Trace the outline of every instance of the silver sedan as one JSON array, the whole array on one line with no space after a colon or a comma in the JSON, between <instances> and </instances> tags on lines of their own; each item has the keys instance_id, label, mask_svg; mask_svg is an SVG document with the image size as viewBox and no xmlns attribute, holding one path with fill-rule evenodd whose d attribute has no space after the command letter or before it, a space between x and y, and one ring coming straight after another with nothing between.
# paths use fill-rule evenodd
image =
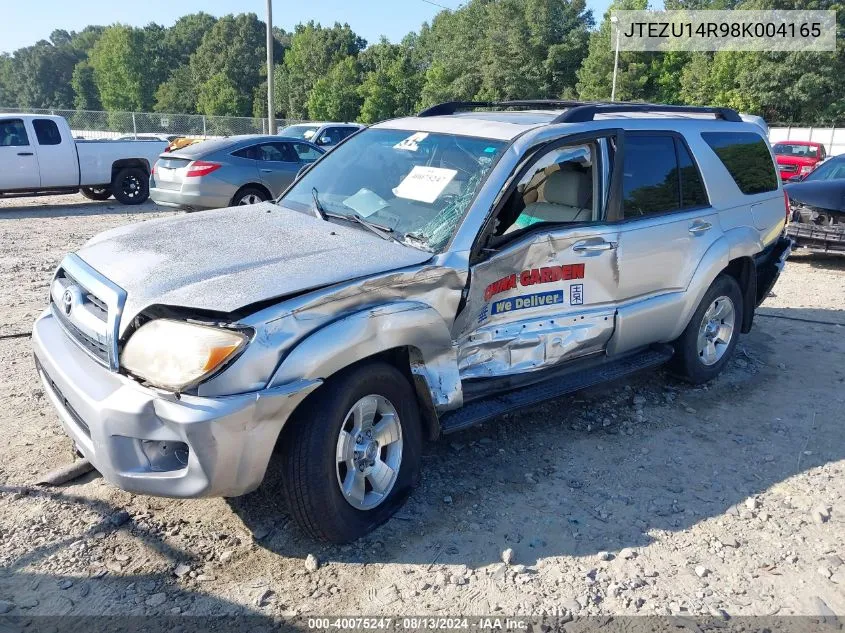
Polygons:
<instances>
[{"instance_id":1,"label":"silver sedan","mask_svg":"<svg viewBox=\"0 0 845 633\"><path fill-rule=\"evenodd\" d=\"M150 175L150 197L159 205L190 210L200 210L252 204L276 198L289 186L301 168L318 159L326 150L306 141L282 136L248 135L206 141L172 152L161 154Z\"/></svg>"}]
</instances>

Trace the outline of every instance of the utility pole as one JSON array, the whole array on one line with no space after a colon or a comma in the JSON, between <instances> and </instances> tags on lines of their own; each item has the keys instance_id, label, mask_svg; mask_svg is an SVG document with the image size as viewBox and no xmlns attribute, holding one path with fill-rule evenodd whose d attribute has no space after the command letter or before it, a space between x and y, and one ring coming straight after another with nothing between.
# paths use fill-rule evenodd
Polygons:
<instances>
[{"instance_id":1,"label":"utility pole","mask_svg":"<svg viewBox=\"0 0 845 633\"><path fill-rule=\"evenodd\" d=\"M616 31L616 39L614 63L611 100L613 103L616 99L616 87L618 68L619 51L620 41L619 39L620 35L620 30L618 21L618 17L614 15L610 19L612 24Z\"/></svg>"},{"instance_id":2,"label":"utility pole","mask_svg":"<svg viewBox=\"0 0 845 633\"><path fill-rule=\"evenodd\" d=\"M268 135L276 135L274 93L274 43L272 13L272 0L267 0L267 18L266 23L267 57L268 117Z\"/></svg>"}]
</instances>

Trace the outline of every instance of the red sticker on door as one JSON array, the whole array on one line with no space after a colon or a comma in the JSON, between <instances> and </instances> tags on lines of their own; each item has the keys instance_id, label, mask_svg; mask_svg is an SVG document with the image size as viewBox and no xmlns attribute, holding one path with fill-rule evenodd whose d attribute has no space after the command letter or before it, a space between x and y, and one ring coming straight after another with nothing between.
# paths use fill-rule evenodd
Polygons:
<instances>
[{"instance_id":1,"label":"red sticker on door","mask_svg":"<svg viewBox=\"0 0 845 633\"><path fill-rule=\"evenodd\" d=\"M583 279L585 275L585 263L537 268L525 270L518 274L512 274L495 281L485 289L485 300L489 301L492 297L504 292L515 289L519 286L524 287L541 284L578 279Z\"/></svg>"}]
</instances>

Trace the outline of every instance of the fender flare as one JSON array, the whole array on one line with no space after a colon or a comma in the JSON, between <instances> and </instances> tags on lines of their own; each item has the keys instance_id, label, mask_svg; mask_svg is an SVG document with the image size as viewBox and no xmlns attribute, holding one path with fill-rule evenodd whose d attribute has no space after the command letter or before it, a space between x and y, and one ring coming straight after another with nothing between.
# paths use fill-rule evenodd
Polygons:
<instances>
[{"instance_id":1,"label":"fender flare","mask_svg":"<svg viewBox=\"0 0 845 633\"><path fill-rule=\"evenodd\" d=\"M354 363L393 349L404 348L409 350L410 370L416 382L424 380L429 404L435 413L458 408L464 403L458 369L456 348L447 325L440 313L425 303L409 301L399 301L379 305L342 317L313 332L295 346L277 368L268 386L273 387L299 380L323 380Z\"/></svg>"}]
</instances>

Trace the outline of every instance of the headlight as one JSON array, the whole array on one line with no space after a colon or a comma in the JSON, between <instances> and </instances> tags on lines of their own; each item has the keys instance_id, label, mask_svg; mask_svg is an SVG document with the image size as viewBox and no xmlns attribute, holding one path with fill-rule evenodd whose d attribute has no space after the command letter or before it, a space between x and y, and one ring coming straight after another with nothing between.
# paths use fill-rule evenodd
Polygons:
<instances>
[{"instance_id":1,"label":"headlight","mask_svg":"<svg viewBox=\"0 0 845 633\"><path fill-rule=\"evenodd\" d=\"M808 174L812 172L814 168L814 166L808 165L804 166L801 166L800 171L800 175L804 175Z\"/></svg>"},{"instance_id":2,"label":"headlight","mask_svg":"<svg viewBox=\"0 0 845 633\"><path fill-rule=\"evenodd\" d=\"M175 391L179 391L209 375L220 367L246 344L248 338L242 332L166 319L156 319L145 324L130 337L120 357L121 365L127 372L156 386Z\"/></svg>"}]
</instances>

